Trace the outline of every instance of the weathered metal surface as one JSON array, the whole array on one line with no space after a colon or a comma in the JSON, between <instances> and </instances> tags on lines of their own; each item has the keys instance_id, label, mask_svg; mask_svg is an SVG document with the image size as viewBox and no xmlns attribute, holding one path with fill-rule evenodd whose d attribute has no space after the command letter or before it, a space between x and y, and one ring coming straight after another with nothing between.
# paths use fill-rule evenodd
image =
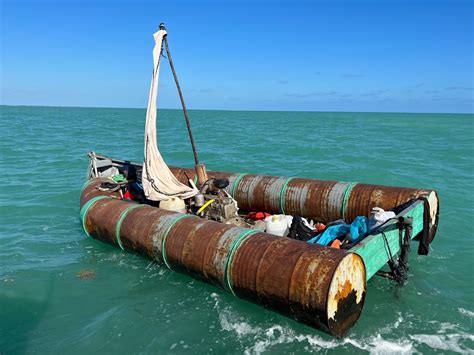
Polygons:
<instances>
[{"instance_id":1,"label":"weathered metal surface","mask_svg":"<svg viewBox=\"0 0 474 355\"><path fill-rule=\"evenodd\" d=\"M331 283L328 295L327 308L328 326L331 332L337 334L342 334L347 327L354 323L358 318L357 314L361 311L360 305L364 303L366 291L366 278L364 265L362 259L356 254L349 254L345 256L339 263L333 274ZM364 273L359 271L364 269Z\"/></svg>"},{"instance_id":2,"label":"weathered metal surface","mask_svg":"<svg viewBox=\"0 0 474 355\"><path fill-rule=\"evenodd\" d=\"M342 335L359 317L364 303L365 291L365 265L358 255L335 249L316 245L224 224L144 205L140 206L116 198L108 197L95 201L84 214L84 225L88 233L93 237L164 262L170 269L182 272L220 287L238 296L255 302L338 336ZM265 191L273 184L281 184L281 178L250 178L244 181L250 191ZM105 179L96 179L84 188L81 198L82 207L92 198L110 193L99 191L96 187Z\"/></svg>"},{"instance_id":3,"label":"weathered metal surface","mask_svg":"<svg viewBox=\"0 0 474 355\"><path fill-rule=\"evenodd\" d=\"M99 178L101 179L88 180L84 185L81 193L80 200L80 207L81 207L88 201L95 197L100 196L105 194L96 188L103 182L111 182L111 180L107 178ZM120 198L120 194L119 192L115 192L111 194L108 194L112 197Z\"/></svg>"},{"instance_id":4,"label":"weathered metal surface","mask_svg":"<svg viewBox=\"0 0 474 355\"><path fill-rule=\"evenodd\" d=\"M389 209L402 204L412 199L415 199L421 196L426 196L431 192L427 190L408 188L382 186L378 185L357 184L352 190L347 205L347 218L351 220L360 215L369 215L372 208L376 206L380 207L384 209Z\"/></svg>"},{"instance_id":5,"label":"weathered metal surface","mask_svg":"<svg viewBox=\"0 0 474 355\"><path fill-rule=\"evenodd\" d=\"M328 222L341 218L350 221L358 215L368 215L373 207L392 208L415 198L424 197L428 198L430 217L430 239L433 240L436 232L439 219L439 199L436 191L427 189L405 188L344 182L326 181L311 179L300 179L296 178L289 180L283 177L278 177L251 175L245 178L248 174L208 171L209 178L228 178L230 183L227 189L236 199L242 209L274 213L285 213ZM181 182L187 183L188 177L196 181L194 169L171 167L172 171ZM120 166L124 161L112 159L113 164ZM140 170L141 164L133 163L135 167ZM111 159L104 156L96 155L100 159ZM286 190L282 187L287 182Z\"/></svg>"},{"instance_id":6,"label":"weathered metal surface","mask_svg":"<svg viewBox=\"0 0 474 355\"><path fill-rule=\"evenodd\" d=\"M364 302L366 285L364 264L360 257L343 251L320 246L286 238L274 237L269 238L266 233L258 233L245 241L237 252L232 267L232 278L234 291L240 297L245 298L277 310L282 313L291 315L295 318L308 324L324 329L334 335L340 335L358 319ZM336 290L340 288L350 290L344 293L331 292L330 287ZM359 296L355 299L349 301L351 290ZM355 267L344 260L350 255ZM353 320L346 322L346 317ZM338 323L344 323L343 327Z\"/></svg>"},{"instance_id":7,"label":"weathered metal surface","mask_svg":"<svg viewBox=\"0 0 474 355\"><path fill-rule=\"evenodd\" d=\"M406 188L345 182L327 181L312 179L292 178L230 173L208 171L208 177L228 178L230 183L227 189L237 201L241 209L274 213L283 213L300 216L321 221L326 223L342 218L351 221L356 217L362 215L369 216L373 207L380 207L386 209L390 209L416 198L423 197L429 197L431 239L433 239L438 222L439 202L436 191L424 189ZM171 167L172 172L177 173L178 179L183 182L182 178L185 174L194 177L193 169L177 168ZM237 184L233 183L240 178Z\"/></svg>"},{"instance_id":8,"label":"weathered metal surface","mask_svg":"<svg viewBox=\"0 0 474 355\"><path fill-rule=\"evenodd\" d=\"M335 181L327 181L304 179L297 178L290 181L285 196L285 211L290 214L295 215L312 216L311 218L325 222L337 219L339 218L339 214L340 206L333 206L332 202L334 198L330 198L333 187L339 184Z\"/></svg>"}]
</instances>

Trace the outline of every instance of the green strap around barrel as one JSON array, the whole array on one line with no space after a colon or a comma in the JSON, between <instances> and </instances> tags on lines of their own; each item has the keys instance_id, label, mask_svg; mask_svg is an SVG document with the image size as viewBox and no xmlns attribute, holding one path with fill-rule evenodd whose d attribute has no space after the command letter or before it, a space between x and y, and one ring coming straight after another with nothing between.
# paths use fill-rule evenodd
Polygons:
<instances>
[{"instance_id":1,"label":"green strap around barrel","mask_svg":"<svg viewBox=\"0 0 474 355\"><path fill-rule=\"evenodd\" d=\"M234 256L238 248L246 238L253 234L259 232L256 230L245 230L233 241L229 248L229 251L225 267L225 277L228 288L231 293L236 296L233 290L231 275L231 269Z\"/></svg>"},{"instance_id":2,"label":"green strap around barrel","mask_svg":"<svg viewBox=\"0 0 474 355\"><path fill-rule=\"evenodd\" d=\"M229 194L233 197L231 198L235 198L234 195L236 189L241 180L247 173L243 173L239 175L238 175L236 179L234 181L230 189Z\"/></svg>"},{"instance_id":3,"label":"green strap around barrel","mask_svg":"<svg viewBox=\"0 0 474 355\"><path fill-rule=\"evenodd\" d=\"M347 203L349 199L351 192L355 185L357 185L357 182L353 182L349 183L344 192L343 199L342 201L340 215L342 219L345 219L346 217L346 213Z\"/></svg>"},{"instance_id":4,"label":"green strap around barrel","mask_svg":"<svg viewBox=\"0 0 474 355\"><path fill-rule=\"evenodd\" d=\"M96 196L85 203L82 207L80 211L80 217L82 224L83 229L87 236L90 237L90 235L85 225L86 216L89 210L97 201L110 198L109 196Z\"/></svg>"},{"instance_id":5,"label":"green strap around barrel","mask_svg":"<svg viewBox=\"0 0 474 355\"><path fill-rule=\"evenodd\" d=\"M289 183L293 178L294 177L289 177L291 178L287 178L281 189L279 198L280 204L280 210L282 214L285 214L285 197L287 188Z\"/></svg>"},{"instance_id":6,"label":"green strap around barrel","mask_svg":"<svg viewBox=\"0 0 474 355\"><path fill-rule=\"evenodd\" d=\"M191 217L194 215L186 214L182 214L177 218L173 221L167 229L162 239L162 243L161 247L162 257L163 261L167 267L171 270L173 270L172 269L167 260L166 252L165 247L166 240L171 230L176 224L176 223L185 218Z\"/></svg>"},{"instance_id":7,"label":"green strap around barrel","mask_svg":"<svg viewBox=\"0 0 474 355\"><path fill-rule=\"evenodd\" d=\"M116 239L118 244L122 250L125 250L121 242L120 234L121 226L125 218L130 211L136 208L146 206L144 205L136 204L132 204L128 206L121 212L121 213L116 225Z\"/></svg>"}]
</instances>

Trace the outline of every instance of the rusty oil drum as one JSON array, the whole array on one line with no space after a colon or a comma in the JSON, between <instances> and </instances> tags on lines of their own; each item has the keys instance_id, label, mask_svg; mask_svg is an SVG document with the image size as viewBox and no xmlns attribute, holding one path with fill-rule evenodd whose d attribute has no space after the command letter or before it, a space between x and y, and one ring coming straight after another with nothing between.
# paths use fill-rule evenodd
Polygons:
<instances>
[{"instance_id":1,"label":"rusty oil drum","mask_svg":"<svg viewBox=\"0 0 474 355\"><path fill-rule=\"evenodd\" d=\"M229 179L229 184L226 190L238 203L239 208L245 211L256 211L280 214L296 215L326 223L341 219L352 221L358 216L369 216L373 207L378 207L388 210L412 200L421 198L425 198L429 208L429 226L430 240L433 240L436 232L439 218L439 204L438 195L436 190L374 185L351 182L325 181L323 180L259 175L251 174L208 171L208 178ZM183 183L188 184L188 178L196 179L194 169L171 167L173 174Z\"/></svg>"},{"instance_id":2,"label":"rusty oil drum","mask_svg":"<svg viewBox=\"0 0 474 355\"><path fill-rule=\"evenodd\" d=\"M359 318L365 301L366 287L365 267L362 258L356 254L341 250L303 242L243 228L205 220L198 217L164 210L146 205L141 205L121 199L117 192L106 192L96 189L106 178L88 180L81 193L81 218L85 232L92 237L116 245L124 250L136 252L162 263L172 270L184 273L217 286L239 297L259 304L336 336L342 336ZM263 182L242 182L251 185L248 189L255 191L265 187ZM262 204L267 203L270 209L277 202L260 200Z\"/></svg>"}]
</instances>

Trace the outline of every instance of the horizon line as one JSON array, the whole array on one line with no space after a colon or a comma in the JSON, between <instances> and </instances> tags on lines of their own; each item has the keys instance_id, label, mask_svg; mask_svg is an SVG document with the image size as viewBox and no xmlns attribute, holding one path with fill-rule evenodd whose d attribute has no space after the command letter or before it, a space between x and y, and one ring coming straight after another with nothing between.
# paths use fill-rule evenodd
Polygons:
<instances>
[{"instance_id":1,"label":"horizon line","mask_svg":"<svg viewBox=\"0 0 474 355\"><path fill-rule=\"evenodd\" d=\"M217 111L240 112L290 112L313 113L385 113L408 114L441 114L464 115L474 115L474 111L470 112L418 112L414 111L410 112L396 111L343 111L313 110L259 110L237 109L204 109L188 108L189 111ZM0 106L17 107L24 107L67 108L112 109L123 109L142 110L146 110L146 107L123 107L101 106L78 106L56 105L33 105L21 104L17 105L7 104L0 104ZM163 109L164 110L178 110L182 111L182 108L170 108L164 107L162 108L157 108L157 110Z\"/></svg>"}]
</instances>

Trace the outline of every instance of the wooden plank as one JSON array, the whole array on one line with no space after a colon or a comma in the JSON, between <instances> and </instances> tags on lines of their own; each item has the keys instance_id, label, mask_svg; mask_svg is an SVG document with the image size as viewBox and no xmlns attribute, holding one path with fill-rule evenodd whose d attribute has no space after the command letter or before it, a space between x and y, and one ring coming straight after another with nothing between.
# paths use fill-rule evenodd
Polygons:
<instances>
[{"instance_id":1,"label":"wooden plank","mask_svg":"<svg viewBox=\"0 0 474 355\"><path fill-rule=\"evenodd\" d=\"M384 240L382 233L377 233L379 234L371 235L349 250L356 253L363 258L366 268L366 278L368 280L389 261L389 253ZM424 207L422 201L418 201L400 213L399 216L409 217L413 217L413 229L412 238L414 237L423 230L423 217ZM384 229L386 238L390 247L390 250L393 256L400 251L399 232L393 225L397 222L393 222Z\"/></svg>"}]
</instances>

